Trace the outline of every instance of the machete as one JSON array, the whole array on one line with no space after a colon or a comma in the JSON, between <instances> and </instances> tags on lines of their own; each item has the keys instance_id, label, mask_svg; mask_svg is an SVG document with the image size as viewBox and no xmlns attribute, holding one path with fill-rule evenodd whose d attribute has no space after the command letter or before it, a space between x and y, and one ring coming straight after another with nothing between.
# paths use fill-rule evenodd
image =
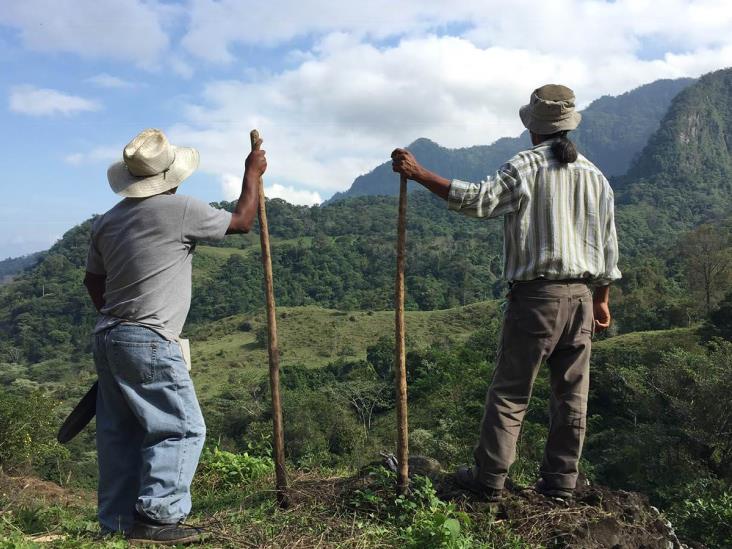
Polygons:
<instances>
[{"instance_id":1,"label":"machete","mask_svg":"<svg viewBox=\"0 0 732 549\"><path fill-rule=\"evenodd\" d=\"M96 402L97 398L98 382L94 382L90 389L79 402L66 419L59 430L57 437L58 442L63 444L67 443L71 440L89 423L96 413Z\"/></svg>"}]
</instances>

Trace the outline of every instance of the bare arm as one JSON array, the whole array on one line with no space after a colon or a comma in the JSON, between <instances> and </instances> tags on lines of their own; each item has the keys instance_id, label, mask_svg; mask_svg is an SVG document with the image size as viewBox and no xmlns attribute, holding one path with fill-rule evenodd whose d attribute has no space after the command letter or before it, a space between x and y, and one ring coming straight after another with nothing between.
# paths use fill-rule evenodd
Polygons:
<instances>
[{"instance_id":1,"label":"bare arm","mask_svg":"<svg viewBox=\"0 0 732 549\"><path fill-rule=\"evenodd\" d=\"M242 190L236 205L228 228L225 234L235 234L248 233L251 229L257 211L259 180L268 167L264 150L254 150L248 156L245 162L245 171L242 183ZM261 146L261 139L259 143Z\"/></svg>"},{"instance_id":2,"label":"bare arm","mask_svg":"<svg viewBox=\"0 0 732 549\"><path fill-rule=\"evenodd\" d=\"M593 298L593 308L595 328L596 332L600 332L610 327L611 317L609 306L609 285L595 287Z\"/></svg>"},{"instance_id":3,"label":"bare arm","mask_svg":"<svg viewBox=\"0 0 732 549\"><path fill-rule=\"evenodd\" d=\"M90 297L97 311L101 311L101 310L105 303L104 299L104 295L106 279L106 275L102 275L93 273L87 271L83 282L86 287Z\"/></svg>"},{"instance_id":4,"label":"bare arm","mask_svg":"<svg viewBox=\"0 0 732 549\"><path fill-rule=\"evenodd\" d=\"M405 149L395 149L392 153L392 169L404 176L421 184L429 190L443 199L447 201L450 190L451 181L437 174L426 169L418 163L412 153Z\"/></svg>"}]
</instances>

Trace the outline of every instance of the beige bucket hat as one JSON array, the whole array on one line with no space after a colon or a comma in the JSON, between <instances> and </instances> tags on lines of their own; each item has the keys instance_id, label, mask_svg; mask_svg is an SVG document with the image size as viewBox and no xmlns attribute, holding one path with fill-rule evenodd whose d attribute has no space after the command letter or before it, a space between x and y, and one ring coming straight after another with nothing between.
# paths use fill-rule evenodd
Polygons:
<instances>
[{"instance_id":1,"label":"beige bucket hat","mask_svg":"<svg viewBox=\"0 0 732 549\"><path fill-rule=\"evenodd\" d=\"M107 173L109 184L114 192L124 197L143 198L166 192L176 187L196 170L199 164L199 154L196 149L171 145L163 132L157 129L145 129L129 142L123 150L123 161L112 164Z\"/></svg>"},{"instance_id":2,"label":"beige bucket hat","mask_svg":"<svg viewBox=\"0 0 732 549\"><path fill-rule=\"evenodd\" d=\"M581 121L581 114L575 111L575 96L573 91L566 86L554 84L547 84L533 91L531 95L529 104L522 106L519 111L520 117L525 127L537 135L550 135L562 131L575 129Z\"/></svg>"}]
</instances>

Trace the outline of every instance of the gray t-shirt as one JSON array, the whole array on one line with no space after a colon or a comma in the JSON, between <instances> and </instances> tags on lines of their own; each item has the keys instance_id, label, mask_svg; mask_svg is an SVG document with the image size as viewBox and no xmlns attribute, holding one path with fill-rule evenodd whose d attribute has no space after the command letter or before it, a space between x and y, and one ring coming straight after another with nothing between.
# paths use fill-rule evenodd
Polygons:
<instances>
[{"instance_id":1,"label":"gray t-shirt","mask_svg":"<svg viewBox=\"0 0 732 549\"><path fill-rule=\"evenodd\" d=\"M94 221L86 270L92 273L106 275L105 302L95 332L101 331L123 321L139 324L153 329L168 339L176 340L180 334L190 308L191 292L192 253L198 240L222 240L230 223L231 214L190 197L173 194L162 194L142 199L126 198Z\"/></svg>"}]
</instances>

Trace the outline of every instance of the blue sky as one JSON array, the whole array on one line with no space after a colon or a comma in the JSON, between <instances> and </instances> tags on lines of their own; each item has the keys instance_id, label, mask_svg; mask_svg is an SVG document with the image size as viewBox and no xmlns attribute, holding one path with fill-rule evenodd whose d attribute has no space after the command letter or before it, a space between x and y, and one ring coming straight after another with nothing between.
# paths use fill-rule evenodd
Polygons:
<instances>
[{"instance_id":1,"label":"blue sky","mask_svg":"<svg viewBox=\"0 0 732 549\"><path fill-rule=\"evenodd\" d=\"M252 126L261 130L268 153L267 194L298 203L314 204L349 186L355 177L385 160L392 149L424 136L451 148L485 143L522 131L516 112L534 88L548 82L562 82L574 88L581 107L604 94L618 94L656 79L695 76L732 65L732 10L725 1L559 0L544 4L526 0L499 2L483 0L372 2L190 0L11 0L0 7L0 174L4 200L0 206L0 259L45 249L72 226L111 207L117 200L106 183L106 166L120 157L122 146L145 127L163 128L174 144L198 147L202 165L180 190L208 201L235 198Z\"/></svg>"}]
</instances>

